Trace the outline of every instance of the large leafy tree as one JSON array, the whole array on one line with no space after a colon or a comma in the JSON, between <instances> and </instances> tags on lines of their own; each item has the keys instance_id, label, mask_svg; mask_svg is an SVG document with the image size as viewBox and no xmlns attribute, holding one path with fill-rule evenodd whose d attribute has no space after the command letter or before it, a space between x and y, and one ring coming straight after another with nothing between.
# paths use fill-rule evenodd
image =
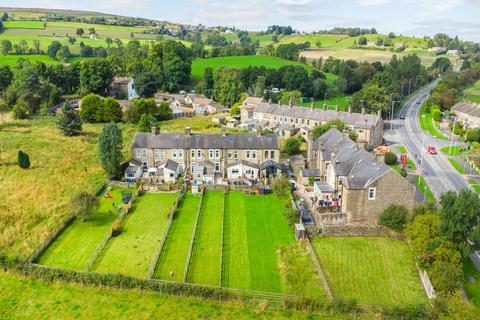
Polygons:
<instances>
[{"instance_id":1,"label":"large leafy tree","mask_svg":"<svg viewBox=\"0 0 480 320\"><path fill-rule=\"evenodd\" d=\"M142 114L138 123L137 130L140 132L150 132L152 127L155 126L157 126L157 122L155 118L150 114Z\"/></svg>"},{"instance_id":2,"label":"large leafy tree","mask_svg":"<svg viewBox=\"0 0 480 320\"><path fill-rule=\"evenodd\" d=\"M125 119L129 122L134 124L138 123L139 120L142 114L150 114L156 117L159 111L157 105L153 99L145 99L141 98L134 101L134 103L126 110L125 115Z\"/></svg>"},{"instance_id":3,"label":"large leafy tree","mask_svg":"<svg viewBox=\"0 0 480 320\"><path fill-rule=\"evenodd\" d=\"M232 105L239 100L242 93L244 89L242 84L240 80L240 73L238 69L228 68L221 68L217 70L217 77L216 77L214 94L215 100L225 105Z\"/></svg>"},{"instance_id":4,"label":"large leafy tree","mask_svg":"<svg viewBox=\"0 0 480 320\"><path fill-rule=\"evenodd\" d=\"M360 112L363 106L365 108L367 113L375 113L381 110L385 112L389 111L390 104L390 100L388 92L385 88L380 86L376 81L370 81L365 84L361 90L353 95L353 108L355 112Z\"/></svg>"},{"instance_id":5,"label":"large leafy tree","mask_svg":"<svg viewBox=\"0 0 480 320\"><path fill-rule=\"evenodd\" d=\"M10 40L2 40L0 43L0 49L2 54L5 55L9 54L12 51L13 47L13 46Z\"/></svg>"},{"instance_id":6,"label":"large leafy tree","mask_svg":"<svg viewBox=\"0 0 480 320\"><path fill-rule=\"evenodd\" d=\"M100 203L98 198L94 195L90 193L84 191L75 194L71 199L69 205L70 210L74 215L79 216L84 216L84 220L87 215L92 215L95 208L99 207Z\"/></svg>"},{"instance_id":7,"label":"large leafy tree","mask_svg":"<svg viewBox=\"0 0 480 320\"><path fill-rule=\"evenodd\" d=\"M76 135L80 133L82 129L82 121L80 116L74 109L67 100L63 105L61 109L62 112L57 121L57 128L61 130L65 136L72 136Z\"/></svg>"},{"instance_id":8,"label":"large leafy tree","mask_svg":"<svg viewBox=\"0 0 480 320\"><path fill-rule=\"evenodd\" d=\"M91 92L102 95L106 95L110 86L112 82L113 76L113 71L111 66L109 62L104 59L96 58L82 61L80 69L80 82L82 87Z\"/></svg>"},{"instance_id":9,"label":"large leafy tree","mask_svg":"<svg viewBox=\"0 0 480 320\"><path fill-rule=\"evenodd\" d=\"M119 103L115 99L111 97L108 97L104 99L103 104L103 116L101 120L103 122L118 122L122 120L122 108Z\"/></svg>"},{"instance_id":10,"label":"large leafy tree","mask_svg":"<svg viewBox=\"0 0 480 320\"><path fill-rule=\"evenodd\" d=\"M9 66L7 65L2 65L4 66L0 66L0 94L12 83L13 79L13 74Z\"/></svg>"},{"instance_id":11,"label":"large leafy tree","mask_svg":"<svg viewBox=\"0 0 480 320\"><path fill-rule=\"evenodd\" d=\"M107 173L109 178L115 178L119 176L121 172L122 150L123 138L121 129L117 127L116 123L109 123L104 126L102 131L99 137L99 156L101 164L104 169Z\"/></svg>"},{"instance_id":12,"label":"large leafy tree","mask_svg":"<svg viewBox=\"0 0 480 320\"><path fill-rule=\"evenodd\" d=\"M95 94L89 94L83 98L81 102L80 115L84 122L95 123L97 120L103 106L103 102L101 97Z\"/></svg>"}]
</instances>

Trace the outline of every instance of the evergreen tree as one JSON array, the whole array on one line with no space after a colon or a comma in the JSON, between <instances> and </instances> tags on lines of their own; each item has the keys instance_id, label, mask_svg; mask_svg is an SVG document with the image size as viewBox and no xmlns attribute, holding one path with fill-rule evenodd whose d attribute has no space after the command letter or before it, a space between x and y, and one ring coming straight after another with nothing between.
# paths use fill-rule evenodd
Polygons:
<instances>
[{"instance_id":1,"label":"evergreen tree","mask_svg":"<svg viewBox=\"0 0 480 320\"><path fill-rule=\"evenodd\" d=\"M18 152L17 159L18 165L23 169L28 169L30 166L30 162L28 154L20 150Z\"/></svg>"},{"instance_id":2,"label":"evergreen tree","mask_svg":"<svg viewBox=\"0 0 480 320\"><path fill-rule=\"evenodd\" d=\"M142 114L138 123L138 131L141 132L150 132L152 127L157 125L156 119L150 114Z\"/></svg>"},{"instance_id":3,"label":"evergreen tree","mask_svg":"<svg viewBox=\"0 0 480 320\"><path fill-rule=\"evenodd\" d=\"M120 130L116 124L112 122L104 126L102 131L99 137L99 156L101 164L107 173L109 178L113 178L118 177L121 172L122 150L122 145L123 141L121 128Z\"/></svg>"},{"instance_id":4,"label":"evergreen tree","mask_svg":"<svg viewBox=\"0 0 480 320\"><path fill-rule=\"evenodd\" d=\"M107 97L103 102L103 117L102 121L105 122L109 122L111 121L118 122L122 120L122 109L120 105L115 99L111 97Z\"/></svg>"},{"instance_id":5,"label":"evergreen tree","mask_svg":"<svg viewBox=\"0 0 480 320\"><path fill-rule=\"evenodd\" d=\"M65 136L73 136L78 134L82 129L82 121L80 116L74 109L67 100L63 105L61 109L62 113L57 121L57 128L62 131Z\"/></svg>"}]
</instances>

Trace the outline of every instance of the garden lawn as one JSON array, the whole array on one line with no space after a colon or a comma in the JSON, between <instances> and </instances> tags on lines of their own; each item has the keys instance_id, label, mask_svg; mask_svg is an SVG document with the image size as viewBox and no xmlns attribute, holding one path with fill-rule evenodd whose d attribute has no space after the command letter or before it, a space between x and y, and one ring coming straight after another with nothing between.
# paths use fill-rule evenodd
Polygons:
<instances>
[{"instance_id":1,"label":"garden lawn","mask_svg":"<svg viewBox=\"0 0 480 320\"><path fill-rule=\"evenodd\" d=\"M44 22L40 21L32 21L19 20L15 21L3 21L3 25L5 29L44 29Z\"/></svg>"},{"instance_id":2,"label":"garden lawn","mask_svg":"<svg viewBox=\"0 0 480 320\"><path fill-rule=\"evenodd\" d=\"M423 176L418 176L418 175L413 177L415 184L421 193L428 199L433 202L436 202L435 196L433 194L427 184Z\"/></svg>"},{"instance_id":3,"label":"garden lawn","mask_svg":"<svg viewBox=\"0 0 480 320\"><path fill-rule=\"evenodd\" d=\"M168 222L169 215L178 194L170 191L170 193L146 193L138 197L131 212L125 217L122 223L122 231L119 236L114 237L109 241L95 264L95 271L103 273L120 273L141 278L146 278L149 266L161 239Z\"/></svg>"},{"instance_id":4,"label":"garden lawn","mask_svg":"<svg viewBox=\"0 0 480 320\"><path fill-rule=\"evenodd\" d=\"M331 110L335 110L337 104L339 106L339 110L342 111L347 111L348 109L348 105L350 105L352 101L352 97L350 96L340 96L336 97L332 97L327 99L326 101L322 99L315 100L314 103L314 107L322 110L325 103L327 104L327 109ZM311 103L312 102L308 101L306 102L302 102L301 105L305 107L311 107Z\"/></svg>"},{"instance_id":5,"label":"garden lawn","mask_svg":"<svg viewBox=\"0 0 480 320\"><path fill-rule=\"evenodd\" d=\"M464 167L455 160L450 158L449 160L448 158L448 160L457 171L461 174L465 174L465 170Z\"/></svg>"},{"instance_id":6,"label":"garden lawn","mask_svg":"<svg viewBox=\"0 0 480 320\"><path fill-rule=\"evenodd\" d=\"M312 243L331 289L334 296L346 299L355 299L359 303L363 303L379 305L388 305L403 306L425 302L425 296L408 245L404 242L387 238L361 237L323 237L313 239Z\"/></svg>"},{"instance_id":7,"label":"garden lawn","mask_svg":"<svg viewBox=\"0 0 480 320\"><path fill-rule=\"evenodd\" d=\"M480 308L480 272L479 272L470 258L465 258L462 260L463 266L464 276L464 280L463 284L470 300L477 308Z\"/></svg>"},{"instance_id":8,"label":"garden lawn","mask_svg":"<svg viewBox=\"0 0 480 320\"><path fill-rule=\"evenodd\" d=\"M273 68L277 69L283 66L290 65L298 65L303 66L309 70L312 70L312 67L295 61L286 60L278 57L270 56L257 55L255 56L233 56L210 58L192 60L192 69L191 76L193 81L198 81L204 78L204 72L207 67L212 67L215 76L215 70L216 70L222 67L227 67L243 69L252 66L263 66L267 68Z\"/></svg>"},{"instance_id":9,"label":"garden lawn","mask_svg":"<svg viewBox=\"0 0 480 320\"><path fill-rule=\"evenodd\" d=\"M435 123L430 113L426 112L426 107L424 103L421 108L420 114L420 120L419 118L421 128L424 130L428 131L431 135L440 139L447 140L447 137L446 137L436 128Z\"/></svg>"},{"instance_id":10,"label":"garden lawn","mask_svg":"<svg viewBox=\"0 0 480 320\"><path fill-rule=\"evenodd\" d=\"M205 193L198 223L188 272L187 281L194 283L218 286L220 285L220 270L222 246L222 216L224 201L224 191L209 191Z\"/></svg>"},{"instance_id":11,"label":"garden lawn","mask_svg":"<svg viewBox=\"0 0 480 320\"><path fill-rule=\"evenodd\" d=\"M191 242L192 234L195 222L200 201L200 196L186 193L179 204L163 247L153 277L157 279L172 280L182 282L189 248ZM174 272L174 277L169 277L172 271Z\"/></svg>"},{"instance_id":12,"label":"garden lawn","mask_svg":"<svg viewBox=\"0 0 480 320\"><path fill-rule=\"evenodd\" d=\"M110 319L150 319L154 318L169 319L224 319L228 320L265 319L291 319L342 320L351 319L352 315L328 315L276 310L268 308L255 308L253 305L249 307L235 302L216 302L198 298L173 296L135 290L117 289L58 283L51 283L10 274L2 271L0 275L0 318L5 319L87 319L91 320ZM360 318L357 315L357 319L369 319L368 315Z\"/></svg>"},{"instance_id":13,"label":"garden lawn","mask_svg":"<svg viewBox=\"0 0 480 320\"><path fill-rule=\"evenodd\" d=\"M85 221L82 217L77 218L47 249L40 257L37 263L66 269L83 270L88 260L95 251L97 246L105 236L119 213L115 208L121 204L121 191L124 189L114 188L109 193L113 197L113 201L105 197L102 192L100 200L101 205L92 216L88 217ZM115 207L111 205L115 202Z\"/></svg>"},{"instance_id":14,"label":"garden lawn","mask_svg":"<svg viewBox=\"0 0 480 320\"><path fill-rule=\"evenodd\" d=\"M274 195L249 196L237 191L230 191L226 196L224 254L224 278L223 285L227 287L278 293L285 292L285 288L281 278L277 251L280 247L294 242L294 235L283 214L284 207L280 200Z\"/></svg>"}]
</instances>

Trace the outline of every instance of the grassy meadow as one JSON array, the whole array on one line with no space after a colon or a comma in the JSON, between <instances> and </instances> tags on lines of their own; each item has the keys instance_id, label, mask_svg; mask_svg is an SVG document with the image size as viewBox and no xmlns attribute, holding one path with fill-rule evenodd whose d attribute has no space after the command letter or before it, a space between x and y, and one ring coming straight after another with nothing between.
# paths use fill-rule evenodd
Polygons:
<instances>
[{"instance_id":1,"label":"grassy meadow","mask_svg":"<svg viewBox=\"0 0 480 320\"><path fill-rule=\"evenodd\" d=\"M365 303L379 305L398 305L417 304L425 301L424 292L411 255L410 249L406 243L388 238L360 237L323 237L314 239L312 243L331 289L334 296L351 299L355 299L359 303Z\"/></svg>"},{"instance_id":2,"label":"grassy meadow","mask_svg":"<svg viewBox=\"0 0 480 320\"><path fill-rule=\"evenodd\" d=\"M85 219L77 218L47 249L40 257L38 261L39 264L47 265L65 269L81 270L85 267L88 260L95 251L98 244L104 237L110 228L113 222L119 213L116 208L121 204L121 189L115 188L109 192L113 199L112 201L102 193L100 196L100 207L90 216Z\"/></svg>"},{"instance_id":3,"label":"grassy meadow","mask_svg":"<svg viewBox=\"0 0 480 320\"><path fill-rule=\"evenodd\" d=\"M186 193L178 206L160 255L153 277L159 279L170 280L182 282L193 230L200 202L200 196ZM170 275L173 271L173 276Z\"/></svg>"},{"instance_id":4,"label":"grassy meadow","mask_svg":"<svg viewBox=\"0 0 480 320\"><path fill-rule=\"evenodd\" d=\"M480 104L480 81L478 81L476 82L463 91L463 98L468 101Z\"/></svg>"},{"instance_id":5,"label":"grassy meadow","mask_svg":"<svg viewBox=\"0 0 480 320\"><path fill-rule=\"evenodd\" d=\"M5 319L86 319L93 320L110 318L119 319L147 319L158 318L158 314L163 319L236 319L240 320L253 319L279 319L340 320L351 319L350 315L309 314L298 312L276 310L255 305L249 307L233 302L216 302L190 297L183 297L163 295L156 293L133 290L91 287L70 284L52 283L13 275L2 271L0 275L0 287L2 291L0 298L0 318Z\"/></svg>"},{"instance_id":6,"label":"grassy meadow","mask_svg":"<svg viewBox=\"0 0 480 320\"><path fill-rule=\"evenodd\" d=\"M141 278L146 278L149 266L168 222L169 214L177 196L175 192L168 193L146 193L137 198L132 209L122 222L122 232L117 236L112 238L104 249L95 265L95 271L102 273L120 273Z\"/></svg>"},{"instance_id":7,"label":"grassy meadow","mask_svg":"<svg viewBox=\"0 0 480 320\"><path fill-rule=\"evenodd\" d=\"M18 55L11 54L7 55L0 55L0 65L7 65L11 67L13 67L17 65L19 59L24 59L28 60L33 63L38 62L42 62L50 64L59 64L60 62L54 59L47 55L39 55L35 54L29 55Z\"/></svg>"},{"instance_id":8,"label":"grassy meadow","mask_svg":"<svg viewBox=\"0 0 480 320\"><path fill-rule=\"evenodd\" d=\"M40 21L33 21L20 20L16 21L4 21L2 26L6 29L44 29L44 22Z\"/></svg>"}]
</instances>

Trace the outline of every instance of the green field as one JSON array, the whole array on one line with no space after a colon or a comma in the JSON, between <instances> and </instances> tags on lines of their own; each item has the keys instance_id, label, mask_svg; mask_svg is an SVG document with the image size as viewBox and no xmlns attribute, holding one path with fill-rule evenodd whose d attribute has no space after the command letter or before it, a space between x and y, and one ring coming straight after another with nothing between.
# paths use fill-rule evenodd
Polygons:
<instances>
[{"instance_id":1,"label":"green field","mask_svg":"<svg viewBox=\"0 0 480 320\"><path fill-rule=\"evenodd\" d=\"M277 251L279 247L290 244L294 242L293 234L283 215L283 205L274 195L260 196L248 196L236 191L230 191L227 195L226 200L224 240L224 265L223 286L228 287L269 292L285 292L279 269Z\"/></svg>"},{"instance_id":2,"label":"green field","mask_svg":"<svg viewBox=\"0 0 480 320\"><path fill-rule=\"evenodd\" d=\"M38 55L34 54L30 55L15 55L12 54L8 55L0 55L0 65L8 65L11 67L13 67L17 65L19 59L24 59L28 60L32 62L41 62L55 64L59 64L59 61L55 60L49 56L45 55Z\"/></svg>"},{"instance_id":3,"label":"green field","mask_svg":"<svg viewBox=\"0 0 480 320\"><path fill-rule=\"evenodd\" d=\"M174 217L172 223L153 276L154 278L168 280L173 280L178 282L182 282L189 248L191 242L192 234L200 201L200 196L194 195L190 193L186 193L180 202ZM173 278L169 275L173 271Z\"/></svg>"},{"instance_id":4,"label":"green field","mask_svg":"<svg viewBox=\"0 0 480 320\"><path fill-rule=\"evenodd\" d=\"M250 307L234 302L216 302L198 298L173 296L135 290L117 289L58 283L52 283L0 272L0 286L1 290L0 301L0 318L5 319L114 319L150 319L154 318L171 319L224 319L228 320L265 319L292 319L341 320L352 319L351 315L328 315L276 310L275 309ZM356 319L368 319L368 316L362 317Z\"/></svg>"},{"instance_id":5,"label":"green field","mask_svg":"<svg viewBox=\"0 0 480 320\"><path fill-rule=\"evenodd\" d=\"M204 71L207 67L211 67L214 71L222 67L242 68L246 68L250 66L264 66L267 68L279 68L288 65L300 65L310 70L312 67L298 62L282 59L277 57L257 55L258 56L234 56L222 57L199 59L193 60L192 65L192 80L197 81L203 79Z\"/></svg>"},{"instance_id":6,"label":"green field","mask_svg":"<svg viewBox=\"0 0 480 320\"><path fill-rule=\"evenodd\" d=\"M141 278L145 278L153 256L167 224L169 214L177 196L177 193L147 193L139 197L136 201L132 210L124 219L122 226L123 226L121 234L111 239L103 251L95 265L95 271L103 273L120 273Z\"/></svg>"},{"instance_id":7,"label":"green field","mask_svg":"<svg viewBox=\"0 0 480 320\"><path fill-rule=\"evenodd\" d=\"M480 80L467 88L463 91L463 97L464 99L475 103L479 103L480 105Z\"/></svg>"},{"instance_id":8,"label":"green field","mask_svg":"<svg viewBox=\"0 0 480 320\"><path fill-rule=\"evenodd\" d=\"M220 286L220 271L222 244L222 216L224 201L224 191L209 191L205 193L203 201L191 256L187 280L189 282L208 285Z\"/></svg>"},{"instance_id":9,"label":"green field","mask_svg":"<svg viewBox=\"0 0 480 320\"><path fill-rule=\"evenodd\" d=\"M313 239L313 245L330 287L334 296L346 299L354 299L359 303L366 303L378 305L390 305L403 306L425 302L425 296L408 245L404 242L387 238L361 237L323 237Z\"/></svg>"},{"instance_id":10,"label":"green field","mask_svg":"<svg viewBox=\"0 0 480 320\"><path fill-rule=\"evenodd\" d=\"M352 103L352 97L350 96L339 96L337 97L331 97L326 100L320 99L314 101L314 107L316 108L323 109L324 104L327 104L327 109L331 110L335 110L335 109L338 104L339 108L339 111L346 111L348 110L348 106ZM307 107L311 107L311 102L307 101L308 102L302 102L301 105Z\"/></svg>"},{"instance_id":11,"label":"green field","mask_svg":"<svg viewBox=\"0 0 480 320\"><path fill-rule=\"evenodd\" d=\"M422 129L428 132L433 136L440 139L445 140L447 140L447 137L446 137L438 130L432 117L430 113L426 111L426 106L424 105L426 104L422 105L421 110L419 116L420 125Z\"/></svg>"},{"instance_id":12,"label":"green field","mask_svg":"<svg viewBox=\"0 0 480 320\"><path fill-rule=\"evenodd\" d=\"M95 251L98 244L104 237L118 214L117 210L112 205L114 202L117 207L121 202L121 189L115 188L109 193L113 196L113 201L107 198L102 194L100 200L101 205L97 211L85 220L82 218L77 218L48 248L40 257L37 263L66 269L83 270L88 260Z\"/></svg>"},{"instance_id":13,"label":"green field","mask_svg":"<svg viewBox=\"0 0 480 320\"><path fill-rule=\"evenodd\" d=\"M4 20L3 25L5 29L44 29L44 23L41 21L28 21L20 20L18 21L5 21Z\"/></svg>"}]
</instances>

